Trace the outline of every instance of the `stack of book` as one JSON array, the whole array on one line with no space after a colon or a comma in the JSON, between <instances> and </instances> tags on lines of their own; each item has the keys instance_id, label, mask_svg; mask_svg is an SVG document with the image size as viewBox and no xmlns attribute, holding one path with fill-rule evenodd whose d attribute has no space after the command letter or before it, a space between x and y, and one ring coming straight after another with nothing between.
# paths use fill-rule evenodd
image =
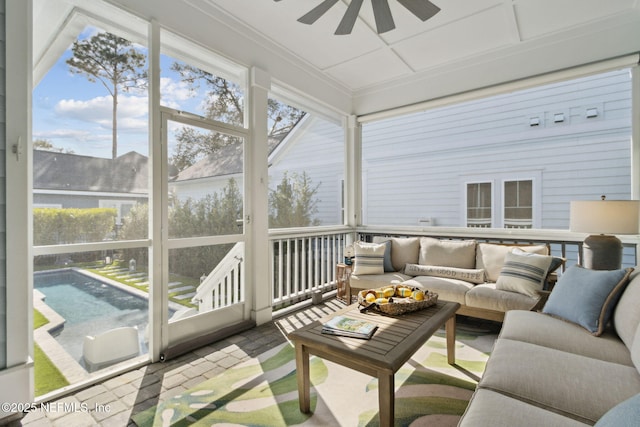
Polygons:
<instances>
[{"instance_id":1,"label":"stack of book","mask_svg":"<svg viewBox=\"0 0 640 427\"><path fill-rule=\"evenodd\" d=\"M336 316L323 325L322 333L327 334L366 339L370 339L377 329L378 327L376 324L362 320L352 318L345 316Z\"/></svg>"}]
</instances>

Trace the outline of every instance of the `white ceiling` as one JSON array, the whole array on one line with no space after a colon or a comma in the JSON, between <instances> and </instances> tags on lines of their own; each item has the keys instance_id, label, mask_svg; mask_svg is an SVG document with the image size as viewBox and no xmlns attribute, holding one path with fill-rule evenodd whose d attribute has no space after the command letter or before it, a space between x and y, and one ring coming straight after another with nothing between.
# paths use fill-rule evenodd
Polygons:
<instances>
[{"instance_id":1,"label":"white ceiling","mask_svg":"<svg viewBox=\"0 0 640 427\"><path fill-rule=\"evenodd\" d=\"M269 72L276 81L284 82L348 113L363 114L392 108L559 70L640 51L640 0L432 0L442 11L423 23L395 0L388 0L397 29L377 35L370 0L365 1L351 35L333 35L351 0L341 0L313 25L301 24L297 19L318 5L322 0L169 0L109 0L145 20L155 19L169 28L248 66L256 65ZM34 15L34 58L53 45L49 32L58 31L66 13L74 8L89 8L87 0L35 0ZM350 100L339 105L331 100L338 96ZM53 3L58 3L56 12L52 13ZM61 8L62 3L72 7Z\"/></svg>"},{"instance_id":2,"label":"white ceiling","mask_svg":"<svg viewBox=\"0 0 640 427\"><path fill-rule=\"evenodd\" d=\"M297 19L319 4L322 0L204 0L206 5L220 10L295 56L329 78L346 87L356 97L368 98L369 94L384 91L388 87L417 82L429 82L430 78L456 71L472 63L511 57L518 58L524 52L528 52L527 61L515 59L510 63L526 68L512 75L519 79L528 74L549 71L538 65L527 68L541 50L540 60L550 61L543 51L554 49L558 62L548 66L560 68L633 52L640 51L640 6L636 0L432 0L442 11L423 23L395 0L388 0L397 29L380 35L376 33L371 2L365 1L351 35L333 34L351 0L341 0L313 25L300 24ZM574 63L567 56L575 56Z\"/></svg>"}]
</instances>

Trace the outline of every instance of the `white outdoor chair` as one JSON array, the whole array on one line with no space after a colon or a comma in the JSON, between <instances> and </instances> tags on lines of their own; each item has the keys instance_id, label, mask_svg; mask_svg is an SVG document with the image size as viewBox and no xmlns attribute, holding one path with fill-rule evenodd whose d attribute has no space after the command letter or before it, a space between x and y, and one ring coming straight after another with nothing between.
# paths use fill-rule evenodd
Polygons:
<instances>
[{"instance_id":1,"label":"white outdoor chair","mask_svg":"<svg viewBox=\"0 0 640 427\"><path fill-rule=\"evenodd\" d=\"M89 371L94 371L115 363L137 356L140 352L139 336L137 327L121 327L112 329L95 336L85 336L83 346L83 357Z\"/></svg>"}]
</instances>

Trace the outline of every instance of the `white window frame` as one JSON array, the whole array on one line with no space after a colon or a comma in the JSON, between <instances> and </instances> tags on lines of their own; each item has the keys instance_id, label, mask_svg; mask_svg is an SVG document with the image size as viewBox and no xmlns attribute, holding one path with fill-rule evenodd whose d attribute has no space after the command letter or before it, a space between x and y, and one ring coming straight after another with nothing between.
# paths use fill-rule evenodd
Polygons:
<instances>
[{"instance_id":1,"label":"white window frame","mask_svg":"<svg viewBox=\"0 0 640 427\"><path fill-rule=\"evenodd\" d=\"M491 206L490 227L494 227L495 221L495 182L492 180L488 180L474 180L465 182L464 187L463 197L464 203L464 226L468 227L469 218L468 217L468 205L467 207L468 193L469 185L484 184L489 184L491 187ZM474 226L469 228L475 228Z\"/></svg>"},{"instance_id":2,"label":"white window frame","mask_svg":"<svg viewBox=\"0 0 640 427\"><path fill-rule=\"evenodd\" d=\"M534 224L536 216L535 213L535 198L534 194L535 190L535 181L532 179L506 179L502 181L502 191L503 199L502 208L503 228L507 228L506 225L506 212L505 214L507 208L505 200L506 190L506 184L509 182L531 182L532 187L531 202L531 228L535 228ZM521 228L519 227L509 227L512 228Z\"/></svg>"},{"instance_id":3,"label":"white window frame","mask_svg":"<svg viewBox=\"0 0 640 427\"><path fill-rule=\"evenodd\" d=\"M465 228L467 224L467 188L469 184L482 183L491 183L492 188L491 192L492 196L492 215L491 228L505 228L504 217L504 190L506 182L517 181L532 181L532 229L540 229L542 225L542 170L530 170L526 171L518 171L498 172L474 175L464 177L461 192L461 210L462 223Z\"/></svg>"}]
</instances>

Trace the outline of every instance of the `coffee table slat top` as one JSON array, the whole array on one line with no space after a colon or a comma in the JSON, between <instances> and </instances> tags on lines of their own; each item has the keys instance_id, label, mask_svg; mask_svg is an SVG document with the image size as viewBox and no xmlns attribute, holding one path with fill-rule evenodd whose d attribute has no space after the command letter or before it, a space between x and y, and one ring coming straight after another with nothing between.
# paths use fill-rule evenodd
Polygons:
<instances>
[{"instance_id":1,"label":"coffee table slat top","mask_svg":"<svg viewBox=\"0 0 640 427\"><path fill-rule=\"evenodd\" d=\"M312 344L311 353L323 357L343 359L344 364L355 368L379 370L388 369L394 372L408 360L414 352L428 340L448 319L452 317L459 307L459 303L440 301L435 305L418 311L396 316L390 316L371 311L360 313L358 304L354 304L317 321L299 330L292 332L289 336L294 342L303 344L307 343ZM331 318L340 315L345 315L352 318L360 319L377 324L378 329L370 340L330 335L321 333L322 325ZM357 358L352 357L356 351Z\"/></svg>"}]
</instances>

